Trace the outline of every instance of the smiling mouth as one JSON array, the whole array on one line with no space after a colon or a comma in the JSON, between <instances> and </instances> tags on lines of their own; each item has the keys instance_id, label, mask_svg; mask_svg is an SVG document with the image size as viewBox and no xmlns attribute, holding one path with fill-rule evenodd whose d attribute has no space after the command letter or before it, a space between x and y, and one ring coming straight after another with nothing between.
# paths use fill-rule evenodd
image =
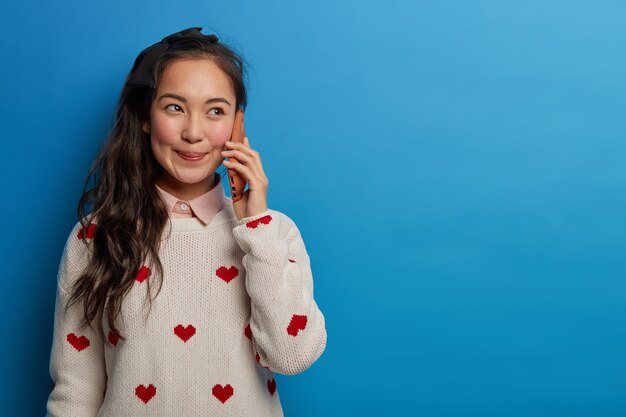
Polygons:
<instances>
[{"instance_id":1,"label":"smiling mouth","mask_svg":"<svg viewBox=\"0 0 626 417\"><path fill-rule=\"evenodd\" d=\"M187 160L191 160L195 161L203 159L203 157L208 153L193 153L176 151L179 156L184 159Z\"/></svg>"}]
</instances>

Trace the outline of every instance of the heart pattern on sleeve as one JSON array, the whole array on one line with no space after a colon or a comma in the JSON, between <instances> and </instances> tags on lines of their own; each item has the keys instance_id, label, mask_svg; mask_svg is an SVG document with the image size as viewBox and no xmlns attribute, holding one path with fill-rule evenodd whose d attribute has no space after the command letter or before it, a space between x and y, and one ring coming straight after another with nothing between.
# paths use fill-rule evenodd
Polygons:
<instances>
[{"instance_id":1,"label":"heart pattern on sleeve","mask_svg":"<svg viewBox=\"0 0 626 417\"><path fill-rule=\"evenodd\" d=\"M306 328L307 320L307 315L298 315L294 314L287 328L287 333L292 336L297 336L300 330L304 330Z\"/></svg>"},{"instance_id":2,"label":"heart pattern on sleeve","mask_svg":"<svg viewBox=\"0 0 626 417\"><path fill-rule=\"evenodd\" d=\"M148 267L144 265L139 270L135 278L135 280L141 283L145 280L151 276L151 269Z\"/></svg>"},{"instance_id":3,"label":"heart pattern on sleeve","mask_svg":"<svg viewBox=\"0 0 626 417\"><path fill-rule=\"evenodd\" d=\"M86 234L81 226L77 234L77 238L80 240L84 239L86 235L86 239L91 239L94 237L96 229L96 224L92 223L88 223Z\"/></svg>"},{"instance_id":4,"label":"heart pattern on sleeve","mask_svg":"<svg viewBox=\"0 0 626 417\"><path fill-rule=\"evenodd\" d=\"M272 216L271 215L267 215L258 219L247 222L246 225L249 228L254 229L258 227L259 225L263 224L267 225L268 223L269 225L272 220Z\"/></svg>"},{"instance_id":5,"label":"heart pattern on sleeve","mask_svg":"<svg viewBox=\"0 0 626 417\"><path fill-rule=\"evenodd\" d=\"M79 337L75 334L70 332L67 336L67 340L70 344L73 347L79 352L89 347L90 343L89 339L85 336L81 336Z\"/></svg>"}]
</instances>

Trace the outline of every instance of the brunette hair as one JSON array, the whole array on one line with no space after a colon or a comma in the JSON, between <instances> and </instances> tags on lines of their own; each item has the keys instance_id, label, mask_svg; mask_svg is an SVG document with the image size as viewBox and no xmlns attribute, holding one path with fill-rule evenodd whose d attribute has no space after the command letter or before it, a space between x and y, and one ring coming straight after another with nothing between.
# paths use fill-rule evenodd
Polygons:
<instances>
[{"instance_id":1,"label":"brunette hair","mask_svg":"<svg viewBox=\"0 0 626 417\"><path fill-rule=\"evenodd\" d=\"M125 339L114 324L121 310L123 298L130 290L141 267L148 261L151 265L152 275L162 277L157 294L161 291L163 269L158 255L163 232L169 218L165 204L155 186L159 165L152 152L149 137L142 129L142 124L150 119L150 109L156 90L152 88L129 86L125 83L116 106L115 119L103 145L89 170L77 208L80 229L85 237L90 222L94 222L96 226L92 239L83 239L84 244L90 244L90 261L76 282L66 307L83 300L84 312L83 325L96 321L101 335L105 338L103 318L106 312L110 329L120 338ZM186 38L172 43L168 50L157 60L154 69L154 79L157 83L165 68L173 61L183 59L210 59L230 78L236 99L236 108L245 109L247 103L243 58L230 47L222 43L198 38ZM149 278L147 282L147 298L152 302ZM89 206L92 212L86 215Z\"/></svg>"}]
</instances>

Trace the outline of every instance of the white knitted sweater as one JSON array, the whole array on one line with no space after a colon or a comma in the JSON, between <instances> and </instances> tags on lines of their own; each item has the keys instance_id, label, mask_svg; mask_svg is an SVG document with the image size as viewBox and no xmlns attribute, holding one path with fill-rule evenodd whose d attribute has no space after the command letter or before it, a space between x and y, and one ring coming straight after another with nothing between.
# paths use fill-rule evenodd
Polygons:
<instances>
[{"instance_id":1,"label":"white knitted sweater","mask_svg":"<svg viewBox=\"0 0 626 417\"><path fill-rule=\"evenodd\" d=\"M79 328L83 310L77 302L66 313L64 309L74 282L89 259L89 243L97 224L83 234L78 222L68 237L59 268L50 373L54 384L47 403L47 417L202 416L283 416L273 372L289 375L302 372L320 357L326 346L325 320L313 297L313 283L309 257L300 233L292 219L280 212L271 210L237 221L230 199L229 201L206 226L196 218L170 218L159 255L164 269L163 285L148 316L147 283L150 279L153 297L158 287L149 264L142 267L122 305L121 317L116 322L119 331L127 340L118 339L105 327L106 340L89 327Z\"/></svg>"}]
</instances>

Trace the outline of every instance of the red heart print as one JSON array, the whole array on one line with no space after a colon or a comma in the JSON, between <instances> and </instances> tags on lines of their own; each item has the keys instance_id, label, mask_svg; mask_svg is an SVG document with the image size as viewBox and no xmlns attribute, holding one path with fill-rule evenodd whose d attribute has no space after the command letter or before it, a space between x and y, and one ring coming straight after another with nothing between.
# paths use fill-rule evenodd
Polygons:
<instances>
[{"instance_id":1,"label":"red heart print","mask_svg":"<svg viewBox=\"0 0 626 417\"><path fill-rule=\"evenodd\" d=\"M108 335L108 339L110 343L114 346L116 346L118 342L120 337L111 330L110 330Z\"/></svg>"},{"instance_id":2,"label":"red heart print","mask_svg":"<svg viewBox=\"0 0 626 417\"><path fill-rule=\"evenodd\" d=\"M73 333L71 333L67 335L67 340L76 350L80 352L86 348L90 345L89 339L85 336L82 336L78 337Z\"/></svg>"},{"instance_id":3,"label":"red heart print","mask_svg":"<svg viewBox=\"0 0 626 417\"><path fill-rule=\"evenodd\" d=\"M97 225L93 223L89 223L87 229L86 235L87 239L92 239L95 234L96 226ZM79 240L84 238L84 230L81 226L78 232L77 237Z\"/></svg>"},{"instance_id":4,"label":"red heart print","mask_svg":"<svg viewBox=\"0 0 626 417\"><path fill-rule=\"evenodd\" d=\"M275 379L271 378L273 379L267 381L267 386L270 393L273 396L276 390L276 383Z\"/></svg>"},{"instance_id":5,"label":"red heart print","mask_svg":"<svg viewBox=\"0 0 626 417\"><path fill-rule=\"evenodd\" d=\"M253 229L257 228L260 224L269 224L273 220L272 219L271 215L267 215L260 218L246 223L246 227Z\"/></svg>"},{"instance_id":6,"label":"red heart print","mask_svg":"<svg viewBox=\"0 0 626 417\"><path fill-rule=\"evenodd\" d=\"M307 315L298 315L294 314L287 328L288 334L292 336L297 336L299 331L306 329L307 319Z\"/></svg>"},{"instance_id":7,"label":"red heart print","mask_svg":"<svg viewBox=\"0 0 626 417\"><path fill-rule=\"evenodd\" d=\"M174 332L179 338L185 342L186 342L195 334L196 330L194 326L190 324L188 326L184 327L180 324L174 328Z\"/></svg>"},{"instance_id":8,"label":"red heart print","mask_svg":"<svg viewBox=\"0 0 626 417\"><path fill-rule=\"evenodd\" d=\"M227 283L228 283L238 276L239 271L234 265L229 268L224 267L226 266L222 266L216 270L216 275Z\"/></svg>"},{"instance_id":9,"label":"red heart print","mask_svg":"<svg viewBox=\"0 0 626 417\"><path fill-rule=\"evenodd\" d=\"M142 266L139 270L135 278L135 280L141 283L146 279L150 277L151 273L151 269L150 268L146 266Z\"/></svg>"},{"instance_id":10,"label":"red heart print","mask_svg":"<svg viewBox=\"0 0 626 417\"><path fill-rule=\"evenodd\" d=\"M251 340L252 340L252 334L250 324L248 324L244 330L244 333L247 338Z\"/></svg>"},{"instance_id":11,"label":"red heart print","mask_svg":"<svg viewBox=\"0 0 626 417\"><path fill-rule=\"evenodd\" d=\"M232 386L228 384L224 386L217 384L212 388L212 393L217 399L223 403L224 403L234 394L234 390Z\"/></svg>"},{"instance_id":12,"label":"red heart print","mask_svg":"<svg viewBox=\"0 0 626 417\"><path fill-rule=\"evenodd\" d=\"M136 386L135 392L136 396L146 404L155 396L156 392L156 388L153 384L149 384L147 388L143 384Z\"/></svg>"}]
</instances>

